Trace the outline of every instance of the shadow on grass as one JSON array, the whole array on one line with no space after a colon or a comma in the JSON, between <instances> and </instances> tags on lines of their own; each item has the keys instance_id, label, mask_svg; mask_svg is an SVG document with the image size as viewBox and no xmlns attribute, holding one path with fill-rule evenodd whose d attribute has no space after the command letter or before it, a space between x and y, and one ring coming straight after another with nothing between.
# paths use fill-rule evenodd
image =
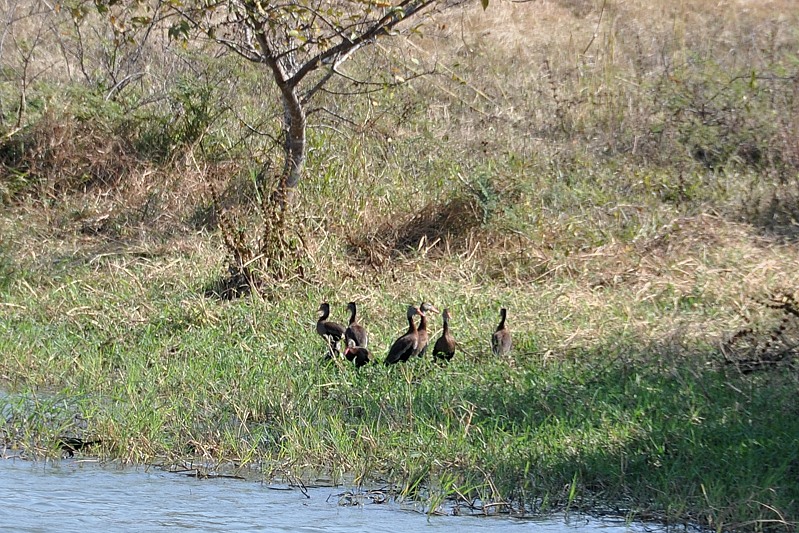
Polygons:
<instances>
[{"instance_id":1,"label":"shadow on grass","mask_svg":"<svg viewBox=\"0 0 799 533\"><path fill-rule=\"evenodd\" d=\"M596 508L613 502L621 514L633 510L639 516L692 522L714 528L794 528L799 514L799 385L795 368L785 367L746 376L704 354L668 355L673 346L639 347L640 358L617 356L600 347L588 353L570 354L569 361L527 365L513 380L486 378L493 385L475 384L463 391L466 400L479 407L472 422L490 432L509 436L504 453L486 454L487 468L507 484L501 492L526 499L545 498L550 506Z\"/></svg>"},{"instance_id":2,"label":"shadow on grass","mask_svg":"<svg viewBox=\"0 0 799 533\"><path fill-rule=\"evenodd\" d=\"M794 182L778 184L764 191L751 192L744 202L742 217L764 235L781 241L794 243L799 241L799 228L795 222L799 217L799 194L797 190L798 183Z\"/></svg>"}]
</instances>

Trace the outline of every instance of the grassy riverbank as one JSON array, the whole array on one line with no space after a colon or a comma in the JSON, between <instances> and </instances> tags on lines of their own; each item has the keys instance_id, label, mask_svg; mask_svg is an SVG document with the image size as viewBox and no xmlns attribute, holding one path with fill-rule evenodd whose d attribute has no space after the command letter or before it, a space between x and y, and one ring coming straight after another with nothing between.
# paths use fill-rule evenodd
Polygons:
<instances>
[{"instance_id":1,"label":"grassy riverbank","mask_svg":"<svg viewBox=\"0 0 799 533\"><path fill-rule=\"evenodd\" d=\"M13 107L14 83L2 85L3 127L0 232L0 389L11 394L1 399L0 437L5 447L36 457L58 456L61 435L102 439L90 452L108 460L174 463L189 458L261 469L265 477L323 472L339 480L387 480L408 496L508 502L515 512L547 512L568 507L704 525L720 530L795 530L799 512L799 380L797 372L799 245L796 240L799 103L795 101L799 15L792 2L728 2L723 13L699 0L674 6L667 2L497 4L483 14L477 6L450 14L414 41L381 46L353 69L388 61L394 69L434 69L438 73L353 100L324 102L331 117L349 115L350 124L315 117L308 169L290 214L289 237L298 254L285 259L287 276L264 286L263 294L224 302L204 295L224 273L224 251L208 193L213 182L234 223L258 227L251 180L270 150L268 141L251 135L270 110L257 70L226 57L201 62L183 49L151 68L171 91L158 101L141 86L108 100L97 87L42 75L29 88L24 116ZM451 310L459 351L449 366L421 359L391 368L321 364L323 343L313 330L319 302L331 301L334 319L345 322L344 305L356 300L379 360L405 328L404 307L425 300ZM493 359L488 343L502 305L508 308L515 348L509 358ZM236 102L211 121L208 112L233 98Z\"/></svg>"}]
</instances>

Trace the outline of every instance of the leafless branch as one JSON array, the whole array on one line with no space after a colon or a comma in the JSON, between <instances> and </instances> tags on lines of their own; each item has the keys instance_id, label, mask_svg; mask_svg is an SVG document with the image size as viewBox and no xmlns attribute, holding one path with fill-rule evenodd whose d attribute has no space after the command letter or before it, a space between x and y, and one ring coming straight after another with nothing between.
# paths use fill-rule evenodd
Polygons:
<instances>
[{"instance_id":1,"label":"leafless branch","mask_svg":"<svg viewBox=\"0 0 799 533\"><path fill-rule=\"evenodd\" d=\"M130 83L144 76L144 72L140 71L138 72L129 74L122 79L113 86L107 93L105 97L105 101L109 101L114 95L119 92Z\"/></svg>"},{"instance_id":2,"label":"leafless branch","mask_svg":"<svg viewBox=\"0 0 799 533\"><path fill-rule=\"evenodd\" d=\"M301 99L301 104L306 105L313 97L332 77L335 73L335 67L331 67L317 82L317 83L306 92Z\"/></svg>"},{"instance_id":3,"label":"leafless branch","mask_svg":"<svg viewBox=\"0 0 799 533\"><path fill-rule=\"evenodd\" d=\"M598 33L600 24L601 24L602 18L606 8L607 0L604 0L601 8L595 31L593 33L591 38L582 53L582 55L586 54L592 45Z\"/></svg>"},{"instance_id":4,"label":"leafless branch","mask_svg":"<svg viewBox=\"0 0 799 533\"><path fill-rule=\"evenodd\" d=\"M354 39L349 39L342 35L343 41L337 45L318 54L309 60L287 81L290 85L295 86L309 73L319 67L319 65L366 43L388 34L401 21L424 9L435 2L435 0L406 0L382 17L369 28Z\"/></svg>"}]
</instances>

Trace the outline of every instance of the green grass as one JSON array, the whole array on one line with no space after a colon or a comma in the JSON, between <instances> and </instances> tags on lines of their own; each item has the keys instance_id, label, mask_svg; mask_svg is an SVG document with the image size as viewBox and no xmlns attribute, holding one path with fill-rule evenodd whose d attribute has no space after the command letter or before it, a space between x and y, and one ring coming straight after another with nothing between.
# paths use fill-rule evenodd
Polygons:
<instances>
[{"instance_id":1,"label":"green grass","mask_svg":"<svg viewBox=\"0 0 799 533\"><path fill-rule=\"evenodd\" d=\"M733 6L720 17L716 4L695 0L679 4L633 0L625 3L583 2L502 4L466 7L418 37L369 51L346 65L354 75L367 67L402 68L437 68L437 73L396 88L344 100L325 95L318 103L331 113L310 114L308 166L288 218L288 237L296 246L283 279L269 280L261 295L226 302L202 296L226 271L220 229L210 207L211 183L235 226L257 241L260 225L253 181L265 160L280 160L273 138L280 104L257 66L159 48L151 77L178 88L153 101L149 76L112 99L90 80L56 78L62 53L40 54L48 66L29 89L29 104L17 131L19 78L15 56L2 56L10 81L0 85L0 393L0 439L6 451L35 458L60 456L59 437L86 434L103 440L89 451L109 460L240 467L263 477L323 474L343 483L389 482L401 496L423 500L431 512L444 501L506 503L505 511L540 513L574 509L705 526L721 531L795 530L799 517L799 384L796 371L799 322L779 298L799 288L797 201L796 7ZM324 299L333 305L333 319L345 321L345 303L355 299L379 361L405 327L404 306L425 300L450 309L459 351L449 366L422 359L390 368L321 364L324 344L314 331L315 311ZM508 307L515 348L510 359L491 357L489 340L502 306ZM749 365L785 351L782 363L752 372ZM62 20L62 39L73 40L71 20ZM750 327L734 344L724 341ZM8 39L25 34L14 26Z\"/></svg>"},{"instance_id":2,"label":"green grass","mask_svg":"<svg viewBox=\"0 0 799 533\"><path fill-rule=\"evenodd\" d=\"M460 294L456 285L442 287L428 299L453 310L455 334L467 350L446 367L425 359L390 368L379 365L363 369L321 364L323 344L313 331L315 303L329 296L317 287L274 302L254 298L223 304L198 296L203 276L177 282L169 273L146 277L164 267L178 269L166 259L142 263L111 260L100 266L76 268L66 275L39 282L34 293L25 273L5 292L0 371L11 394L4 409L12 414L2 422L7 445L35 455L57 453L56 436L76 431L74 413L86 422L85 432L104 439L96 454L136 462L177 462L187 457L263 468L264 472L322 470L338 479L391 480L408 494L454 494L525 505L533 512L617 505L632 517L691 520L713 527L744 527L750 518L781 520L775 509L789 517L798 495L792 479L797 467L798 402L795 375L777 373L744 377L723 364L712 346L685 347L669 339L657 340L624 330L630 316L605 317L601 338L559 351L544 330L555 320L583 329L597 318L591 308L567 308L543 291L538 300L515 303L509 320L517 337L514 357L504 361L491 358L487 342L496 319L496 304L514 293ZM402 329L400 298L376 290L368 296L363 318L381 360L390 342ZM634 305L635 316L664 317L675 311L646 302ZM538 327L520 327L525 317L540 317ZM334 311L342 319L344 297Z\"/></svg>"}]
</instances>

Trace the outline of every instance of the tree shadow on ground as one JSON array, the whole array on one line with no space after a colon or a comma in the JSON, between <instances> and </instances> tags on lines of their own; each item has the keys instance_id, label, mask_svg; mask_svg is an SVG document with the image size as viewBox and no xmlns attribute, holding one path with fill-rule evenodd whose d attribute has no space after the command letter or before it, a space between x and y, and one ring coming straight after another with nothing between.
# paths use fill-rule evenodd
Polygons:
<instances>
[{"instance_id":1,"label":"tree shadow on ground","mask_svg":"<svg viewBox=\"0 0 799 533\"><path fill-rule=\"evenodd\" d=\"M799 382L796 359L783 365L767 367L762 371L745 373L708 350L677 354L671 344L652 343L627 354L613 353L618 349L600 345L586 352L568 354L543 366L532 364L523 370L519 380L508 380L492 387L474 386L465 391L465 400L479 407L472 423L498 429L515 436L506 460L489 468L501 478L517 480L505 490L514 496L542 494L549 499L565 498L575 507L615 506L620 513L632 508L642 516L684 521L715 528L757 527L791 528L799 516L799 421ZM575 494L563 488L575 486Z\"/></svg>"},{"instance_id":2,"label":"tree shadow on ground","mask_svg":"<svg viewBox=\"0 0 799 533\"><path fill-rule=\"evenodd\" d=\"M796 223L799 218L799 183L794 182L776 185L763 192L752 192L746 200L742 209L742 217L764 235L772 237L781 241L793 243L799 241L799 227Z\"/></svg>"}]
</instances>

